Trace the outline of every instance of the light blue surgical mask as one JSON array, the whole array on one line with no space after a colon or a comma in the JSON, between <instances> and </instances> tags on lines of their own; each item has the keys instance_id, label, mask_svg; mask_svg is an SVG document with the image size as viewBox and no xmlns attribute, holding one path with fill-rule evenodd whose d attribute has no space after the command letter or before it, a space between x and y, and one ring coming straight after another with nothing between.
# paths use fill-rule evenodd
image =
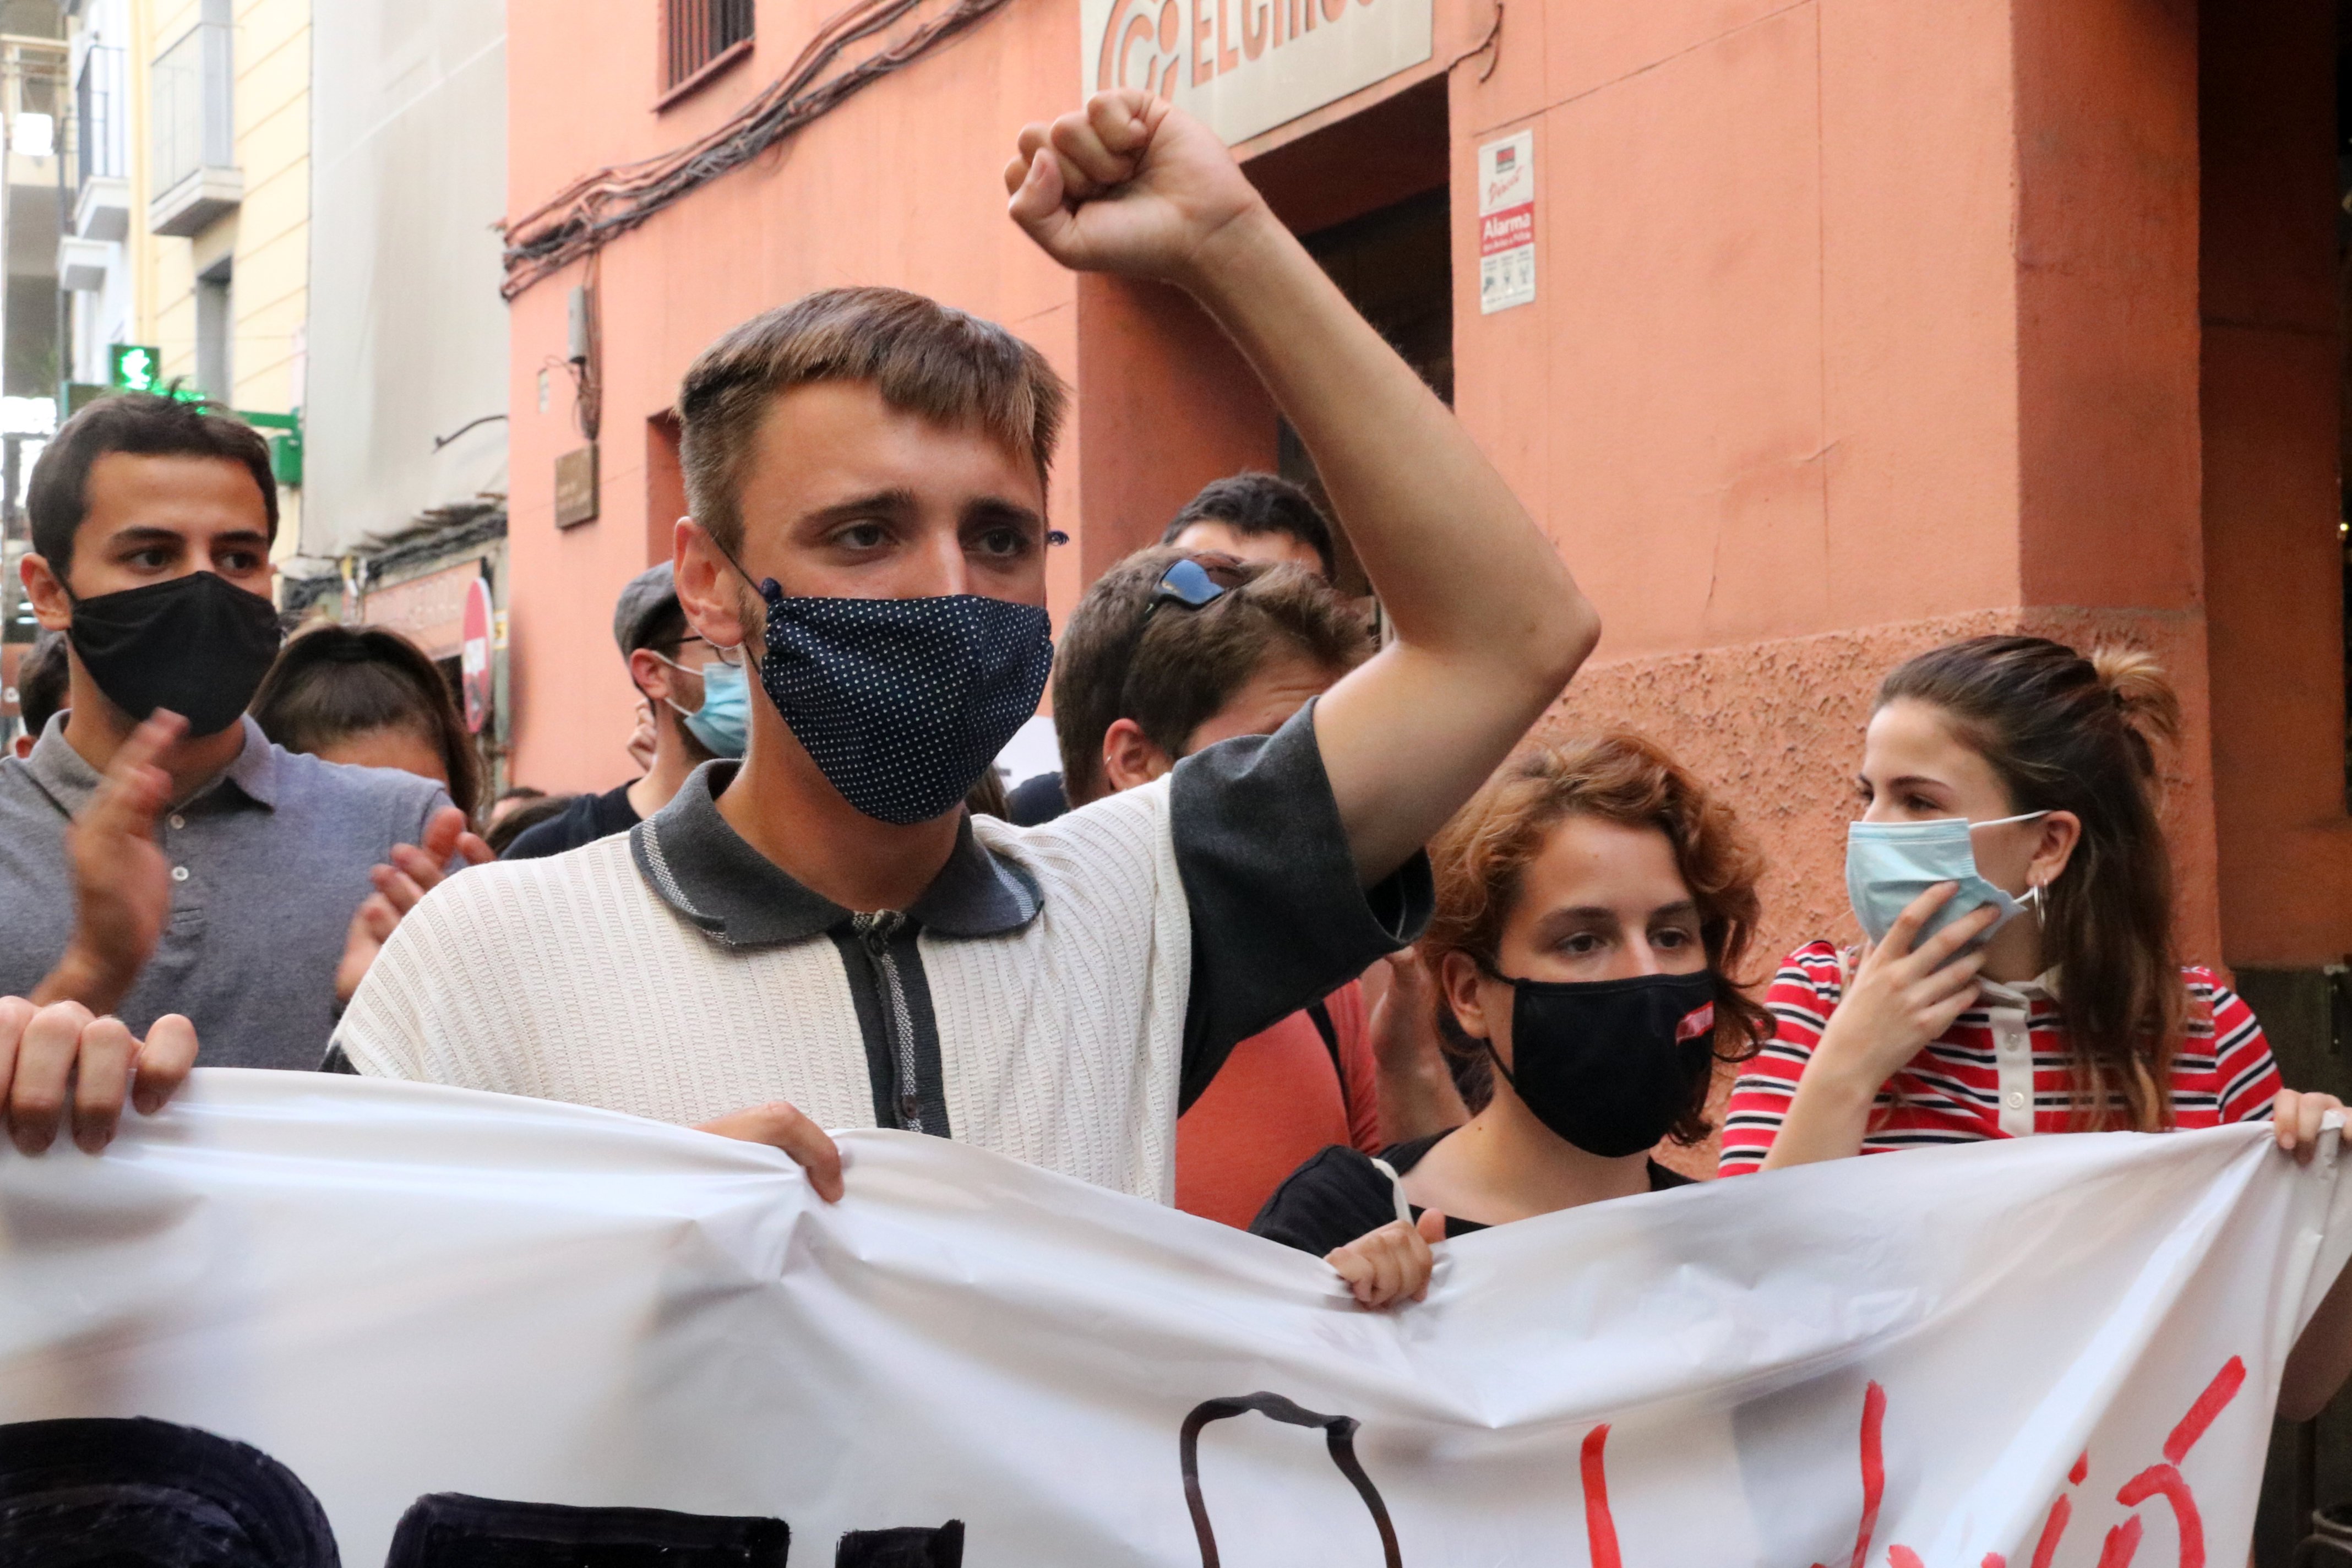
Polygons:
<instances>
[{"instance_id":1,"label":"light blue surgical mask","mask_svg":"<svg viewBox=\"0 0 2352 1568\"><path fill-rule=\"evenodd\" d=\"M750 707L748 677L744 667L712 661L700 671L704 691L702 706L692 711L677 709L688 730L704 746L719 757L731 760L742 758L747 748Z\"/></svg>"},{"instance_id":2,"label":"light blue surgical mask","mask_svg":"<svg viewBox=\"0 0 2352 1568\"><path fill-rule=\"evenodd\" d=\"M1990 904L2000 911L1995 922L1970 944L1970 950L1981 945L2024 910L2023 902L1981 878L1974 858L1971 829L2033 820L2048 813L2034 812L1973 824L1958 817L1921 822L1854 822L1850 825L1846 875L1850 900L1857 920L1873 944L1882 941L1905 909L1930 888L1946 881L1958 884L1957 892L1931 915L1916 941L1921 943L1951 922Z\"/></svg>"}]
</instances>

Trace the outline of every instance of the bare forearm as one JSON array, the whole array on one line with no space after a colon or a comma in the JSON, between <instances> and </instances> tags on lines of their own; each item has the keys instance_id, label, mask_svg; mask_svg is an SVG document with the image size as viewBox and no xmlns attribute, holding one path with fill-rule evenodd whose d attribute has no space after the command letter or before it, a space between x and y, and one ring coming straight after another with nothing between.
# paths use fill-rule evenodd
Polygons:
<instances>
[{"instance_id":1,"label":"bare forearm","mask_svg":"<svg viewBox=\"0 0 2352 1568\"><path fill-rule=\"evenodd\" d=\"M1552 547L1450 413L1352 308L1292 237L1261 209L1236 223L1215 260L1186 282L1247 354L1307 444L1342 522L1395 628L1397 640L1318 700L1316 727L1324 763L1360 876L1369 887L1401 865L1461 806L1549 706L1597 640L1600 624Z\"/></svg>"},{"instance_id":2,"label":"bare forearm","mask_svg":"<svg viewBox=\"0 0 2352 1568\"><path fill-rule=\"evenodd\" d=\"M1809 1064L1761 1169L1769 1170L1858 1155L1866 1133L1876 1092L1865 1082L1824 1066L1818 1058Z\"/></svg>"}]
</instances>

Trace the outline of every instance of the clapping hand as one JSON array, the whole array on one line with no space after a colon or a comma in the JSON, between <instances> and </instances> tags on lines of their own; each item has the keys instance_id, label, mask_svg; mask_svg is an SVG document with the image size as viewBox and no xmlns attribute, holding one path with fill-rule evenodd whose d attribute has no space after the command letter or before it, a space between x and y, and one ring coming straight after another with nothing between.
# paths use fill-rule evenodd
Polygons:
<instances>
[{"instance_id":1,"label":"clapping hand","mask_svg":"<svg viewBox=\"0 0 2352 1568\"><path fill-rule=\"evenodd\" d=\"M154 951L172 910L169 860L155 837L156 822L170 803L173 781L160 761L185 731L185 720L160 710L136 728L117 750L92 797L66 830L66 846L74 885L76 920L65 953L30 999L36 1005L74 1000L96 1016L110 1013L131 989Z\"/></svg>"},{"instance_id":2,"label":"clapping hand","mask_svg":"<svg viewBox=\"0 0 2352 1568\"><path fill-rule=\"evenodd\" d=\"M481 865L496 858L485 841L468 829L463 814L453 805L439 811L427 825L420 845L397 845L391 852L389 864L378 864L370 870L375 890L361 902L348 929L346 946L336 973L337 1000L347 1004L399 922L435 887L446 878L451 858L460 858L468 865Z\"/></svg>"}]
</instances>

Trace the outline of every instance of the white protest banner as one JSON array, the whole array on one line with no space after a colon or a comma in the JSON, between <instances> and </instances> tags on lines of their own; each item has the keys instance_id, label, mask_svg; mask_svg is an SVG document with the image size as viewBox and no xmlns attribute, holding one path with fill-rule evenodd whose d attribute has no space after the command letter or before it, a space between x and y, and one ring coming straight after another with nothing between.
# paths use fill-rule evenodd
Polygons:
<instances>
[{"instance_id":1,"label":"white protest banner","mask_svg":"<svg viewBox=\"0 0 2352 1568\"><path fill-rule=\"evenodd\" d=\"M1433 0L1081 0L1081 78L1088 93L1132 87L1172 100L1204 121L1229 144L1245 140L1428 59L1433 50Z\"/></svg>"},{"instance_id":2,"label":"white protest banner","mask_svg":"<svg viewBox=\"0 0 2352 1568\"><path fill-rule=\"evenodd\" d=\"M142 1541L198 1526L234 1547L204 1563L530 1568L541 1563L785 1564L1679 1565L2234 1564L2243 1560L2281 1357L2352 1238L2332 1154L2299 1168L2257 1126L2169 1136L2070 1136L1852 1161L1648 1194L1449 1242L1429 1300L1387 1315L1355 1310L1320 1261L1211 1224L947 1142L885 1131L849 1134L846 1201L825 1206L773 1152L581 1108L316 1075L216 1071L105 1155L0 1156L0 1561L55 1563L55 1531L135 1563Z\"/></svg>"}]
</instances>

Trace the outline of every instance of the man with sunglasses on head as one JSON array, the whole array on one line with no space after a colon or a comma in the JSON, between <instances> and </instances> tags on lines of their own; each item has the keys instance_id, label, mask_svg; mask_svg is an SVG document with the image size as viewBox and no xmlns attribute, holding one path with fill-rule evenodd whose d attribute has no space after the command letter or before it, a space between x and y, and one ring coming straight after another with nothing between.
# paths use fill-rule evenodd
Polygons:
<instances>
[{"instance_id":1,"label":"man with sunglasses on head","mask_svg":"<svg viewBox=\"0 0 2352 1568\"><path fill-rule=\"evenodd\" d=\"M1559 694L1598 637L1598 622L1549 544L1444 407L1349 306L1201 124L1144 94L1118 92L1023 134L1006 179L1013 221L1066 266L1167 281L1191 290L1247 353L1307 443L1397 630L1395 639L1271 735L1208 745L1160 778L1029 830L968 814L960 804L1043 693L1051 660L1045 586L1047 471L1066 394L1041 354L997 327L898 289L828 289L728 332L688 369L678 406L690 517L677 529L676 588L691 625L715 646L751 649L757 683L744 760L699 768L665 810L630 832L550 859L495 865L446 882L397 931L341 1023L336 1053L354 1071L598 1104L779 1146L829 1200L842 1194L840 1152L822 1129L877 1126L956 1138L1094 1183L1165 1202L1171 1194L1175 1121L1239 1041L1335 987L1418 932L1431 896L1423 845Z\"/></svg>"},{"instance_id":2,"label":"man with sunglasses on head","mask_svg":"<svg viewBox=\"0 0 2352 1568\"><path fill-rule=\"evenodd\" d=\"M716 648L689 627L676 592L672 563L664 562L629 581L617 599L612 629L634 687L651 709L654 737L652 757L642 777L602 794L579 795L563 812L519 834L500 858L513 861L554 856L632 828L669 804L697 767L715 758L740 759L745 750L750 697L740 652Z\"/></svg>"},{"instance_id":3,"label":"man with sunglasses on head","mask_svg":"<svg viewBox=\"0 0 2352 1568\"><path fill-rule=\"evenodd\" d=\"M1187 758L1233 738L1271 735L1370 656L1372 645L1357 610L1304 562L1244 562L1223 552L1165 547L1142 550L1112 566L1090 586L1064 625L1052 689L1064 773L1076 805L1153 784ZM1373 1049L1362 985L1353 979L1236 1043L1215 1078L1177 1121L1175 1205L1244 1229L1297 1164L1334 1143L1377 1153L1390 1142L1451 1125L1431 1100L1430 1063ZM1244 992L1256 983L1257 954L1234 952L1212 984ZM1267 976L1280 988L1292 984L1288 966L1276 961Z\"/></svg>"}]
</instances>

